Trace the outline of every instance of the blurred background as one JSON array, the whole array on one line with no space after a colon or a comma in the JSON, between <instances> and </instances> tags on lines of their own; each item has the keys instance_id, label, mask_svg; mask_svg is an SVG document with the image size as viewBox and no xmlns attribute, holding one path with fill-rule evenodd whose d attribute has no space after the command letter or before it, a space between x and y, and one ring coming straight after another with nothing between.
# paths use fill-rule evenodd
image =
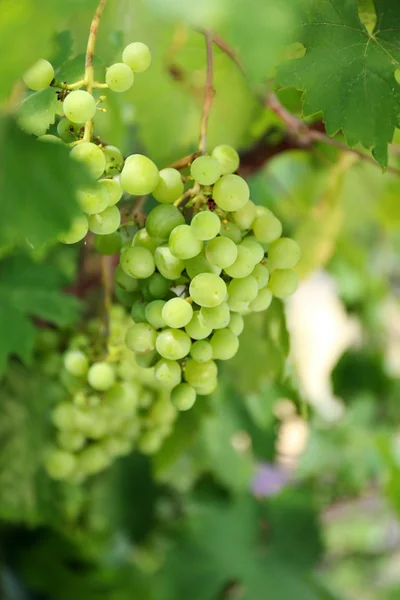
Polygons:
<instances>
[{"instance_id":1,"label":"blurred background","mask_svg":"<svg viewBox=\"0 0 400 600\"><path fill-rule=\"evenodd\" d=\"M21 377L16 361L9 361L8 374L0 388L0 590L4 600L237 600L396 600L400 598L400 262L400 220L399 135L389 149L393 172L384 173L371 161L323 141L310 143L268 107L268 92L273 89L277 64L302 52L300 45L291 43L302 2L270 0L109 0L99 31L95 63L100 81L106 66L120 59L122 48L131 41L143 41L152 49L153 63L126 94L107 94L107 112L97 116L96 130L101 138L125 151L146 153L161 169L197 149L205 79L205 43L201 28L210 26L222 39L214 47L214 85L216 93L209 124L208 147L227 142L242 153L241 173L249 182L253 202L270 207L283 222L285 234L297 239L303 255L297 269L302 282L297 293L286 303L274 302L266 313L248 315L238 355L221 368L219 389L180 418L161 450L151 459L134 453L82 486L50 483L41 469L40 454L50 421L42 388L32 385L29 368ZM0 0L0 101L3 114L12 112L26 93L18 78L38 57L48 58L70 81L80 78L89 28L96 2L88 0ZM49 253L25 249L31 260L57 263L68 286L79 278L78 249L56 246ZM298 118L301 113L301 92L276 89L280 104ZM359 2L360 17L368 27L374 20L373 3ZM316 131L324 131L321 114L308 124ZM4 160L8 141L0 139L0 155ZM238 61L228 55L225 42L237 52ZM96 274L96 257L92 257L92 270Z\"/></svg>"}]
</instances>

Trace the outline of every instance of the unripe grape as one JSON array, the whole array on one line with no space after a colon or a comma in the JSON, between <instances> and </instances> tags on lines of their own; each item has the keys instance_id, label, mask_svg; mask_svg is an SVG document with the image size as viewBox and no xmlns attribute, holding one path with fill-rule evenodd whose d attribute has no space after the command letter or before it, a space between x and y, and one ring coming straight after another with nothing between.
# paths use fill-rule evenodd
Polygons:
<instances>
[{"instance_id":1,"label":"unripe grape","mask_svg":"<svg viewBox=\"0 0 400 600\"><path fill-rule=\"evenodd\" d=\"M258 287L256 279L251 275L241 278L234 279L229 283L228 290L229 298L233 300L244 302L250 302L256 298L258 291Z\"/></svg>"},{"instance_id":2,"label":"unripe grape","mask_svg":"<svg viewBox=\"0 0 400 600\"><path fill-rule=\"evenodd\" d=\"M106 162L103 151L98 146L91 142L81 142L73 147L70 153L70 157L82 163L87 167L94 178L97 179L103 174L106 164Z\"/></svg>"},{"instance_id":3,"label":"unripe grape","mask_svg":"<svg viewBox=\"0 0 400 600\"><path fill-rule=\"evenodd\" d=\"M253 253L249 249L244 246L240 245L238 248L238 252L237 257L234 263L228 267L224 269L227 275L234 278L240 278L245 277L253 271L255 263Z\"/></svg>"},{"instance_id":4,"label":"unripe grape","mask_svg":"<svg viewBox=\"0 0 400 600\"><path fill-rule=\"evenodd\" d=\"M171 285L170 281L165 278L159 273L155 273L151 276L150 276L146 282L146 288L149 297L157 299L164 298L167 294L169 290Z\"/></svg>"},{"instance_id":5,"label":"unripe grape","mask_svg":"<svg viewBox=\"0 0 400 600\"><path fill-rule=\"evenodd\" d=\"M192 258L198 255L201 251L203 246L203 242L199 240L193 235L193 231L190 225L182 224L174 228L171 232L169 238L168 245L173 255L183 260Z\"/></svg>"},{"instance_id":6,"label":"unripe grape","mask_svg":"<svg viewBox=\"0 0 400 600\"><path fill-rule=\"evenodd\" d=\"M61 139L58 137L51 134L45 134L43 135L38 137L37 140L38 142L47 143L54 143L58 144L63 143Z\"/></svg>"},{"instance_id":7,"label":"unripe grape","mask_svg":"<svg viewBox=\"0 0 400 600\"><path fill-rule=\"evenodd\" d=\"M88 449L83 450L79 457L78 462L78 466L81 471L85 474L94 474L104 469L108 466L110 462L109 458L107 454L102 447L98 444L93 444L87 448Z\"/></svg>"},{"instance_id":8,"label":"unripe grape","mask_svg":"<svg viewBox=\"0 0 400 600\"><path fill-rule=\"evenodd\" d=\"M268 244L278 239L281 235L282 231L282 227L281 222L277 219L273 213L264 207L264 211L260 215L256 217L252 225L253 232L257 240L262 243Z\"/></svg>"},{"instance_id":9,"label":"unripe grape","mask_svg":"<svg viewBox=\"0 0 400 600\"><path fill-rule=\"evenodd\" d=\"M84 446L86 439L84 435L78 432L64 431L59 431L57 435L57 440L62 449L64 450L73 452L79 450Z\"/></svg>"},{"instance_id":10,"label":"unripe grape","mask_svg":"<svg viewBox=\"0 0 400 600\"><path fill-rule=\"evenodd\" d=\"M109 87L112 91L119 92L124 92L131 88L133 84L134 80L134 75L130 67L123 63L115 63L108 68L106 72L106 82Z\"/></svg>"},{"instance_id":11,"label":"unripe grape","mask_svg":"<svg viewBox=\"0 0 400 600\"><path fill-rule=\"evenodd\" d=\"M212 156L200 156L194 160L191 166L190 171L191 175L195 181L202 185L212 185L220 178L222 173L221 166L217 159Z\"/></svg>"},{"instance_id":12,"label":"unripe grape","mask_svg":"<svg viewBox=\"0 0 400 600\"><path fill-rule=\"evenodd\" d=\"M271 303L272 299L272 294L271 290L267 288L262 288L259 292L255 299L251 301L249 305L249 309L254 312L260 312L264 311L268 308Z\"/></svg>"},{"instance_id":13,"label":"unripe grape","mask_svg":"<svg viewBox=\"0 0 400 600\"><path fill-rule=\"evenodd\" d=\"M146 248L154 255L155 251L160 244L160 240L155 239L150 236L145 228L142 228L137 231L132 241L132 246L140 246Z\"/></svg>"},{"instance_id":14,"label":"unripe grape","mask_svg":"<svg viewBox=\"0 0 400 600\"><path fill-rule=\"evenodd\" d=\"M112 366L105 362L98 362L91 365L89 369L88 376L88 381L91 386L95 389L99 391L105 391L109 389L114 385L115 381L115 374L114 370Z\"/></svg>"},{"instance_id":15,"label":"unripe grape","mask_svg":"<svg viewBox=\"0 0 400 600\"><path fill-rule=\"evenodd\" d=\"M179 278L182 272L185 267L185 262L181 259L174 256L167 245L161 245L156 249L154 257L155 263L158 270L166 279L170 280L174 280Z\"/></svg>"},{"instance_id":16,"label":"unripe grape","mask_svg":"<svg viewBox=\"0 0 400 600\"><path fill-rule=\"evenodd\" d=\"M213 329L218 329L227 327L230 321L230 312L228 304L224 302L217 306L212 308L202 307L200 310L200 316L203 320L205 324Z\"/></svg>"},{"instance_id":17,"label":"unripe grape","mask_svg":"<svg viewBox=\"0 0 400 600\"><path fill-rule=\"evenodd\" d=\"M139 451L145 454L149 454L149 455L153 454L159 450L162 444L162 438L157 430L153 431L147 431L141 434L138 440L137 444Z\"/></svg>"},{"instance_id":18,"label":"unripe grape","mask_svg":"<svg viewBox=\"0 0 400 600\"><path fill-rule=\"evenodd\" d=\"M174 360L168 360L163 358L155 365L154 370L154 374L157 380L164 386L168 388L172 388L178 385L181 381L182 376L181 372L181 368L178 362Z\"/></svg>"},{"instance_id":19,"label":"unripe grape","mask_svg":"<svg viewBox=\"0 0 400 600\"><path fill-rule=\"evenodd\" d=\"M65 354L64 359L64 366L68 372L77 377L82 377L87 373L89 364L87 356L79 350L70 350Z\"/></svg>"},{"instance_id":20,"label":"unripe grape","mask_svg":"<svg viewBox=\"0 0 400 600\"><path fill-rule=\"evenodd\" d=\"M240 244L242 240L242 233L239 227L234 223L227 221L228 222L223 222L221 227L220 234L223 237L225 237L231 240L236 244Z\"/></svg>"},{"instance_id":21,"label":"unripe grape","mask_svg":"<svg viewBox=\"0 0 400 600\"><path fill-rule=\"evenodd\" d=\"M193 387L186 383L182 383L172 390L171 395L171 400L173 404L178 410L183 411L189 410L194 405L196 398L196 392Z\"/></svg>"},{"instance_id":22,"label":"unripe grape","mask_svg":"<svg viewBox=\"0 0 400 600\"><path fill-rule=\"evenodd\" d=\"M127 347L136 353L146 353L154 350L157 336L156 330L149 323L136 323L127 330L125 341Z\"/></svg>"},{"instance_id":23,"label":"unripe grape","mask_svg":"<svg viewBox=\"0 0 400 600\"><path fill-rule=\"evenodd\" d=\"M191 281L189 289L190 296L199 306L212 307L217 306L224 301L227 293L226 285L222 278L214 274L208 273L203 273L198 275Z\"/></svg>"},{"instance_id":24,"label":"unripe grape","mask_svg":"<svg viewBox=\"0 0 400 600\"><path fill-rule=\"evenodd\" d=\"M230 321L228 327L236 336L238 336L243 332L244 326L244 322L243 318L239 313L233 312L231 315Z\"/></svg>"},{"instance_id":25,"label":"unripe grape","mask_svg":"<svg viewBox=\"0 0 400 600\"><path fill-rule=\"evenodd\" d=\"M240 160L237 151L233 147L223 144L225 145L220 145L214 148L212 152L212 156L216 158L220 164L221 168L222 174L232 174L238 169Z\"/></svg>"},{"instance_id":26,"label":"unripe grape","mask_svg":"<svg viewBox=\"0 0 400 600\"><path fill-rule=\"evenodd\" d=\"M170 360L179 360L187 355L190 351L191 341L188 335L184 332L178 329L166 329L158 334L156 342L156 348L161 356Z\"/></svg>"},{"instance_id":27,"label":"unripe grape","mask_svg":"<svg viewBox=\"0 0 400 600\"><path fill-rule=\"evenodd\" d=\"M119 264L115 271L115 280L118 286L119 286L124 290L131 292L137 290L139 284L137 280L131 277L125 273Z\"/></svg>"},{"instance_id":28,"label":"unripe grape","mask_svg":"<svg viewBox=\"0 0 400 600\"><path fill-rule=\"evenodd\" d=\"M95 235L94 246L98 252L104 255L112 255L120 251L122 243L120 234L116 231L112 233L105 235Z\"/></svg>"},{"instance_id":29,"label":"unripe grape","mask_svg":"<svg viewBox=\"0 0 400 600\"><path fill-rule=\"evenodd\" d=\"M210 360L204 363L199 363L194 360L190 359L187 363L185 367L184 373L186 381L191 385L195 387L200 386L206 383L210 380L216 378L218 371L216 363L212 360Z\"/></svg>"},{"instance_id":30,"label":"unripe grape","mask_svg":"<svg viewBox=\"0 0 400 600\"><path fill-rule=\"evenodd\" d=\"M210 341L212 347L213 353L213 358L221 360L228 360L232 358L237 353L239 346L239 341L237 337L231 329L220 329L213 334Z\"/></svg>"},{"instance_id":31,"label":"unripe grape","mask_svg":"<svg viewBox=\"0 0 400 600\"><path fill-rule=\"evenodd\" d=\"M96 102L93 96L85 90L77 90L69 93L66 97L63 103L63 109L64 113L69 120L75 123L82 123L93 119L96 111Z\"/></svg>"},{"instance_id":32,"label":"unripe grape","mask_svg":"<svg viewBox=\"0 0 400 600\"><path fill-rule=\"evenodd\" d=\"M121 217L119 210L116 206L110 206L100 213L95 214L89 216L89 229L94 233L100 235L106 235L110 234L114 232L118 229L120 225Z\"/></svg>"},{"instance_id":33,"label":"unripe grape","mask_svg":"<svg viewBox=\"0 0 400 600\"><path fill-rule=\"evenodd\" d=\"M26 86L35 91L39 91L44 89L48 87L54 78L54 69L50 62L44 59L40 59L28 69L23 76L23 80Z\"/></svg>"},{"instance_id":34,"label":"unripe grape","mask_svg":"<svg viewBox=\"0 0 400 600\"><path fill-rule=\"evenodd\" d=\"M178 208L172 205L165 205L161 204L152 209L148 215L146 221L146 229L151 237L162 240L167 240L174 228L185 223L185 220Z\"/></svg>"},{"instance_id":35,"label":"unripe grape","mask_svg":"<svg viewBox=\"0 0 400 600\"><path fill-rule=\"evenodd\" d=\"M82 240L86 235L88 231L88 218L84 215L80 215L74 219L70 230L66 233L60 235L59 239L62 243L69 244L73 244L78 242Z\"/></svg>"},{"instance_id":36,"label":"unripe grape","mask_svg":"<svg viewBox=\"0 0 400 600\"><path fill-rule=\"evenodd\" d=\"M265 251L262 245L257 242L254 238L250 237L245 237L241 243L241 246L248 248L252 252L255 265L263 260L265 255Z\"/></svg>"},{"instance_id":37,"label":"unripe grape","mask_svg":"<svg viewBox=\"0 0 400 600\"><path fill-rule=\"evenodd\" d=\"M154 198L159 202L165 204L171 204L181 196L184 190L184 186L180 172L173 168L166 168L159 171L160 178L156 188L154 189L153 194Z\"/></svg>"},{"instance_id":38,"label":"unripe grape","mask_svg":"<svg viewBox=\"0 0 400 600\"><path fill-rule=\"evenodd\" d=\"M77 199L81 210L90 215L102 212L108 207L110 196L105 186L101 186L96 184L89 188L79 189L77 192Z\"/></svg>"},{"instance_id":39,"label":"unripe grape","mask_svg":"<svg viewBox=\"0 0 400 600\"><path fill-rule=\"evenodd\" d=\"M47 471L50 476L54 479L67 479L73 474L76 464L76 460L73 454L62 450L52 450L46 458L45 465Z\"/></svg>"},{"instance_id":40,"label":"unripe grape","mask_svg":"<svg viewBox=\"0 0 400 600\"><path fill-rule=\"evenodd\" d=\"M206 210L200 212L194 216L191 222L190 226L192 230L193 235L199 240L205 241L210 240L216 237L220 231L221 227L221 223L220 219L217 214Z\"/></svg>"},{"instance_id":41,"label":"unripe grape","mask_svg":"<svg viewBox=\"0 0 400 600\"><path fill-rule=\"evenodd\" d=\"M273 295L279 298L285 298L293 294L296 290L298 286L298 277L295 271L288 269L277 269L272 272L268 287L272 291Z\"/></svg>"},{"instance_id":42,"label":"unripe grape","mask_svg":"<svg viewBox=\"0 0 400 600\"><path fill-rule=\"evenodd\" d=\"M121 151L117 147L110 145L104 146L104 154L106 161L106 173L109 175L114 175L118 173L122 170L124 159Z\"/></svg>"},{"instance_id":43,"label":"unripe grape","mask_svg":"<svg viewBox=\"0 0 400 600\"><path fill-rule=\"evenodd\" d=\"M224 269L232 265L238 257L238 246L229 238L218 236L209 242L206 247L206 259L212 264Z\"/></svg>"},{"instance_id":44,"label":"unripe grape","mask_svg":"<svg viewBox=\"0 0 400 600\"><path fill-rule=\"evenodd\" d=\"M59 136L63 141L68 143L76 141L78 136L78 132L82 124L76 124L72 123L68 118L64 118L59 121L57 128L57 132Z\"/></svg>"},{"instance_id":45,"label":"unripe grape","mask_svg":"<svg viewBox=\"0 0 400 600\"><path fill-rule=\"evenodd\" d=\"M157 186L160 178L158 170L156 166L150 159L143 155L135 154L128 157L126 160L120 176L120 182L123 189L129 193L135 195L145 195L153 192Z\"/></svg>"},{"instance_id":46,"label":"unripe grape","mask_svg":"<svg viewBox=\"0 0 400 600\"><path fill-rule=\"evenodd\" d=\"M136 73L140 72L144 72L149 66L151 62L151 54L150 50L144 43L140 42L134 42L126 46L124 50L123 49L122 59L125 64L129 66L132 71Z\"/></svg>"},{"instance_id":47,"label":"unripe grape","mask_svg":"<svg viewBox=\"0 0 400 600\"><path fill-rule=\"evenodd\" d=\"M191 304L182 298L173 298L165 303L162 310L162 318L168 327L177 329L186 326L191 320L193 316L193 310Z\"/></svg>"},{"instance_id":48,"label":"unripe grape","mask_svg":"<svg viewBox=\"0 0 400 600\"><path fill-rule=\"evenodd\" d=\"M235 223L243 230L247 230L251 228L253 222L257 215L257 211L256 206L250 199L241 209L232 213L232 217Z\"/></svg>"},{"instance_id":49,"label":"unripe grape","mask_svg":"<svg viewBox=\"0 0 400 600\"><path fill-rule=\"evenodd\" d=\"M166 327L166 323L163 318L162 313L163 308L166 303L164 300L159 299L153 301L146 305L145 310L145 317L149 324L151 325L156 329L160 329Z\"/></svg>"},{"instance_id":50,"label":"unripe grape","mask_svg":"<svg viewBox=\"0 0 400 600\"><path fill-rule=\"evenodd\" d=\"M191 320L185 328L186 333L193 339L198 340L202 340L208 337L212 333L212 328L205 324L203 320L200 315L200 311L194 311L193 316Z\"/></svg>"},{"instance_id":51,"label":"unripe grape","mask_svg":"<svg viewBox=\"0 0 400 600\"><path fill-rule=\"evenodd\" d=\"M119 182L115 179L101 179L97 182L106 189L109 194L109 206L112 206L118 203L122 196L123 191L121 186Z\"/></svg>"},{"instance_id":52,"label":"unripe grape","mask_svg":"<svg viewBox=\"0 0 400 600\"><path fill-rule=\"evenodd\" d=\"M258 289L262 289L263 288L268 284L269 278L269 271L266 266L261 264L257 264L251 274L253 278L257 281Z\"/></svg>"},{"instance_id":53,"label":"unripe grape","mask_svg":"<svg viewBox=\"0 0 400 600\"><path fill-rule=\"evenodd\" d=\"M204 340L200 340L193 343L191 347L191 355L194 360L199 363L204 363L210 361L212 358L212 347L209 342Z\"/></svg>"},{"instance_id":54,"label":"unripe grape","mask_svg":"<svg viewBox=\"0 0 400 600\"><path fill-rule=\"evenodd\" d=\"M294 267L298 262L300 258L300 248L295 240L288 238L281 238L270 244L268 251L268 263L271 269L288 269Z\"/></svg>"},{"instance_id":55,"label":"unripe grape","mask_svg":"<svg viewBox=\"0 0 400 600\"><path fill-rule=\"evenodd\" d=\"M186 261L186 271L191 280L197 275L204 272L213 273L217 275L221 274L221 268L214 265L209 262L206 257L204 247L201 252L196 256Z\"/></svg>"},{"instance_id":56,"label":"unripe grape","mask_svg":"<svg viewBox=\"0 0 400 600\"><path fill-rule=\"evenodd\" d=\"M229 211L237 211L243 207L248 202L250 193L246 181L239 176L232 174L224 175L215 183L213 190L213 198L217 205L224 210Z\"/></svg>"},{"instance_id":57,"label":"unripe grape","mask_svg":"<svg viewBox=\"0 0 400 600\"><path fill-rule=\"evenodd\" d=\"M127 275L140 279L144 279L149 277L155 272L155 262L152 253L144 247L136 246L126 250L126 251L122 253L120 261L120 266Z\"/></svg>"},{"instance_id":58,"label":"unripe grape","mask_svg":"<svg viewBox=\"0 0 400 600\"><path fill-rule=\"evenodd\" d=\"M218 382L217 378L214 378L209 380L205 383L201 385L195 386L195 390L197 395L208 395L212 393L216 390L218 386Z\"/></svg>"}]
</instances>

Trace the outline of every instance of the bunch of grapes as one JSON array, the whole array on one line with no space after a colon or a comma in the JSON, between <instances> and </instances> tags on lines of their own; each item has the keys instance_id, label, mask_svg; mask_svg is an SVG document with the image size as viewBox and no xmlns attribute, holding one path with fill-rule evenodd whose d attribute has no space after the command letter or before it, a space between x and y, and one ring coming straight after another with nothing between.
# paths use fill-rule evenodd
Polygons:
<instances>
[{"instance_id":1,"label":"bunch of grapes","mask_svg":"<svg viewBox=\"0 0 400 600\"><path fill-rule=\"evenodd\" d=\"M121 306L112 306L110 314L108 344L105 357L101 344L97 344L93 336L99 329L99 321L89 323L87 333L78 335L70 341L69 347L62 357L61 379L65 392L65 399L57 404L52 411L52 419L57 431L56 444L46 453L45 464L48 474L53 478L78 482L107 468L117 458L130 453L135 446L143 453L151 454L157 451L171 431L177 412L170 400L169 391L160 386L152 371L138 366L123 342L130 318Z\"/></svg>"},{"instance_id":2,"label":"bunch of grapes","mask_svg":"<svg viewBox=\"0 0 400 600\"><path fill-rule=\"evenodd\" d=\"M98 245L115 252L120 249L119 236L115 234L120 225L121 217L117 204L122 196L123 190L116 176L122 169L124 160L121 152L117 147L93 142L90 135L86 137L84 124L92 121L96 113L98 103L92 93L92 87L108 88L116 92L125 92L133 85L134 73L144 72L149 66L151 61L151 53L148 47L140 42L134 42L125 47L122 54L122 62L115 63L107 69L104 84L93 83L83 80L74 84L57 84L53 67L47 60L41 59L26 72L23 79L26 85L33 90L42 90L49 86L61 87L64 98L62 108L64 116L57 124L57 136L49 134L39 137L39 141L64 143L72 146L70 157L85 165L95 180L94 184L78 191L78 203L82 213L74 221L70 230L59 237L61 241L68 244L75 243L83 239L89 230L98 236L107 236L107 239L96 238ZM99 102L105 100L101 95ZM88 89L74 89L84 87Z\"/></svg>"},{"instance_id":3,"label":"bunch of grapes","mask_svg":"<svg viewBox=\"0 0 400 600\"><path fill-rule=\"evenodd\" d=\"M132 194L152 194L159 203L147 216L145 227L138 230L131 241L124 244L116 274L117 285L124 291L124 299L132 304L131 313L134 323L127 331L126 344L135 354L140 365L154 368L154 375L159 383L171 392L172 403L180 410L187 410L194 404L197 395L209 394L216 389L218 368L215 360L230 360L238 351L240 335L243 329L243 314L267 310L274 296L284 298L295 292L298 282L294 268L300 257L300 248L294 240L282 236L282 225L275 215L265 207L257 206L249 199L249 189L245 180L235 173L239 165L239 156L231 146L222 145L215 148L211 154L198 157L191 163L190 174L195 186L185 193L180 172L170 167L161 171L146 157L137 154L127 158L120 177L122 186Z\"/></svg>"}]
</instances>

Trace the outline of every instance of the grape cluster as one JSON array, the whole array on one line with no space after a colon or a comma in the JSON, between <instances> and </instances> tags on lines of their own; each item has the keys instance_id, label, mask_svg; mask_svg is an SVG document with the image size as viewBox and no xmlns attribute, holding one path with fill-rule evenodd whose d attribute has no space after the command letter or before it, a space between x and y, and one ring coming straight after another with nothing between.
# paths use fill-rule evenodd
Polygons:
<instances>
[{"instance_id":1,"label":"grape cluster","mask_svg":"<svg viewBox=\"0 0 400 600\"><path fill-rule=\"evenodd\" d=\"M122 247L116 278L120 296L125 303L131 303L131 314L134 322L126 333L126 345L135 353L137 362L143 366L154 367L155 378L166 389L171 390L171 400L178 410L190 409L197 396L212 393L217 385L217 360L230 360L238 351L240 335L243 329L243 315L266 310L274 297L285 298L295 291L298 281L294 268L300 257L300 248L294 240L282 236L282 224L268 208L255 205L249 198L249 189L245 180L235 173L239 165L239 156L231 146L222 145L215 148L211 155L198 156L191 165L190 176L195 183L188 203L183 206L183 183L179 172L171 167L160 171L147 157L136 155L128 157L121 174L121 185L131 194L152 194L159 204L149 212L144 228L138 230L132 239Z\"/></svg>"},{"instance_id":2,"label":"grape cluster","mask_svg":"<svg viewBox=\"0 0 400 600\"><path fill-rule=\"evenodd\" d=\"M121 306L113 306L110 313L108 345L106 357L98 358L100 353L92 339L94 333L99 331L99 323L94 321L88 325L87 334L80 334L73 338L62 358L61 379L65 392L65 399L53 408L52 419L57 431L56 444L46 453L45 464L48 473L52 478L79 482L107 468L117 457L129 454L135 446L143 453L151 454L158 451L164 439L171 431L177 412L170 400L169 391L160 386L152 371L138 366L124 343L124 335L130 319Z\"/></svg>"}]
</instances>

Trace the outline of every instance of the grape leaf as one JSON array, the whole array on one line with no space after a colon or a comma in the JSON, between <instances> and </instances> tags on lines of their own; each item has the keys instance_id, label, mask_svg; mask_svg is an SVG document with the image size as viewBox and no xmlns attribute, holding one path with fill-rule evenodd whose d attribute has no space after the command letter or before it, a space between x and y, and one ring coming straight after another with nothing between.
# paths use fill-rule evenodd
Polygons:
<instances>
[{"instance_id":1,"label":"grape leaf","mask_svg":"<svg viewBox=\"0 0 400 600\"><path fill-rule=\"evenodd\" d=\"M64 294L58 289L65 281L62 275L53 267L47 264L36 264L23 257L14 257L0 263L0 329L2 333L0 341L0 375L5 369L7 358L11 353L18 356L25 362L30 361L35 337L35 329L28 316L34 316L61 325L71 324L78 316L78 302L76 298Z\"/></svg>"},{"instance_id":2,"label":"grape leaf","mask_svg":"<svg viewBox=\"0 0 400 600\"><path fill-rule=\"evenodd\" d=\"M0 123L0 210L1 214L0 225L0 247L9 244L18 244L25 245L27 238L33 246L38 246L49 240L54 239L59 233L68 229L74 216L78 214L78 206L75 199L77 186L90 182L88 173L77 162L69 160L69 150L61 144L40 143L34 138L23 133L12 119L3 119Z\"/></svg>"},{"instance_id":3,"label":"grape leaf","mask_svg":"<svg viewBox=\"0 0 400 600\"><path fill-rule=\"evenodd\" d=\"M72 53L73 49L73 39L71 31L65 30L57 33L54 39L54 43L55 47L53 56L51 62L55 70L61 65L69 59Z\"/></svg>"},{"instance_id":4,"label":"grape leaf","mask_svg":"<svg viewBox=\"0 0 400 600\"><path fill-rule=\"evenodd\" d=\"M37 136L44 135L51 124L55 123L55 117L58 105L59 104L55 90L51 88L50 88L31 94L25 98L19 107L17 119L20 126L26 133L33 134Z\"/></svg>"},{"instance_id":5,"label":"grape leaf","mask_svg":"<svg viewBox=\"0 0 400 600\"><path fill-rule=\"evenodd\" d=\"M306 117L321 111L324 117L327 133L333 135L342 129L350 148L360 142L366 148L371 148L375 158L384 169L388 165L387 147L393 138L395 128L400 124L400 88L393 74L400 65L400 7L397 0L374 0L377 17L377 23L372 33L361 23L354 0L312 0L311 6L307 9L303 23L296 37L306 48L305 56L284 63L278 71L277 86L293 86L304 91L303 98L303 112Z\"/></svg>"}]
</instances>

